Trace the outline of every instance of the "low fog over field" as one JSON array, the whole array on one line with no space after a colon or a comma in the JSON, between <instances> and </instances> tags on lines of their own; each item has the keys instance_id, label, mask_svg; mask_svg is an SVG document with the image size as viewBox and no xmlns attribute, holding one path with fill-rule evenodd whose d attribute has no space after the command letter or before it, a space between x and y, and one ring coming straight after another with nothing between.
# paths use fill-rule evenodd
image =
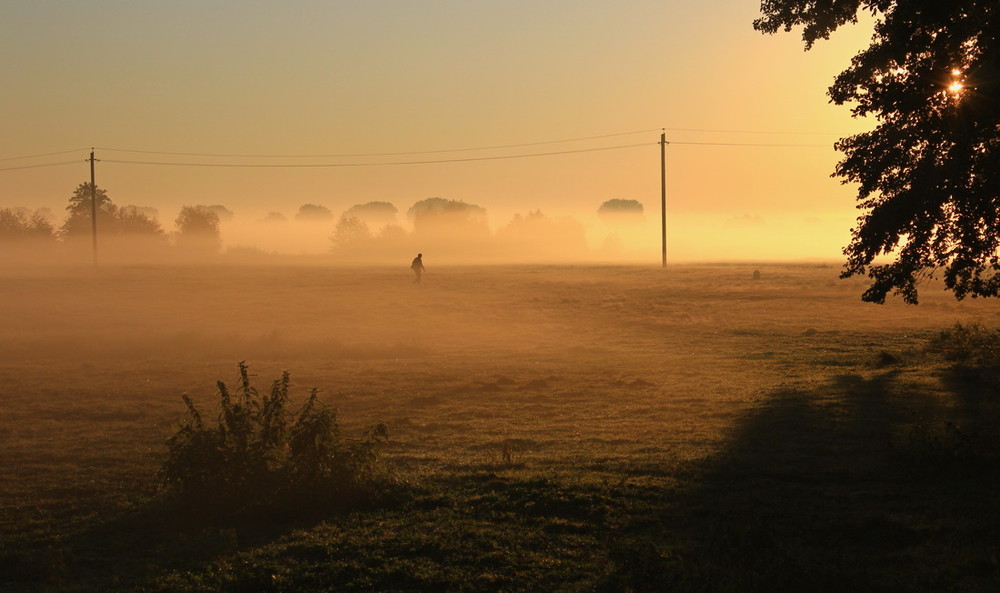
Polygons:
<instances>
[{"instance_id":1,"label":"low fog over field","mask_svg":"<svg viewBox=\"0 0 1000 593\"><path fill-rule=\"evenodd\" d=\"M801 350L828 350L832 360L837 352L889 334L899 341L961 321L995 322L999 314L989 302L961 302L928 288L919 308L895 302L880 307L859 302L863 282L838 280L836 266L762 266L760 280L753 280L753 267L741 265L649 267L557 266L470 267L439 265L426 255L423 284L415 284L407 266L333 268L318 266L117 267L104 269L7 271L1 287L6 319L0 331L0 354L9 395L38 403L36 379L63 398L83 390L103 398L96 376L115 375L124 382L112 388L123 396L138 387L142 390L119 403L124 406L147 401L151 392L159 402L173 406L182 387L228 375L234 363L244 359L267 369L288 368L310 376L318 387L333 388L348 375L359 390L370 380L397 405L399 396L437 390L443 380L457 390L503 372L522 382L547 380L546 398L577 388L585 378L648 382L650 401L667 406L678 397L710 401L752 398L758 389L815 370L792 365ZM18 378L35 375L33 369L46 371L25 384ZM166 377L198 376L179 383Z\"/></svg>"},{"instance_id":2,"label":"low fog over field","mask_svg":"<svg viewBox=\"0 0 1000 593\"><path fill-rule=\"evenodd\" d=\"M323 266L144 266L67 269L8 270L1 289L7 318L0 347L7 361L60 358L66 362L188 358L229 362L237 359L337 361L365 359L384 360L456 356L488 367L496 357L533 362L533 356L558 357L568 364L613 366L636 354L666 361L699 353L715 358L727 355L735 365L747 336L807 330L844 340L854 335L899 329L925 330L972 317L991 319L998 314L988 301L955 302L952 296L926 288L925 303L916 308L895 302L882 307L859 302L863 280L841 281L836 265L684 265L667 268L606 266L453 266L436 264L433 255L426 255L423 284L415 284L407 265L343 268ZM670 364L650 366L650 372L668 372ZM752 278L754 268L763 272L760 281ZM717 350L720 340L730 351Z\"/></svg>"},{"instance_id":3,"label":"low fog over field","mask_svg":"<svg viewBox=\"0 0 1000 593\"><path fill-rule=\"evenodd\" d=\"M637 200L616 198L567 210L528 209L524 211L492 212L480 205L459 199L432 197L401 206L384 200L337 207L306 203L294 210L272 211L233 210L222 204L191 204L177 210L118 203L105 189L97 187L98 211L95 246L90 184L79 184L65 208L0 207L0 264L79 264L96 258L103 263L157 264L166 262L247 261L304 256L332 263L396 265L423 251L442 264L546 263L653 263L660 260L662 241L660 204L646 205ZM743 215L671 215L668 219L667 248L671 262L753 260L797 261L837 256L848 236L849 220L841 218Z\"/></svg>"}]
</instances>

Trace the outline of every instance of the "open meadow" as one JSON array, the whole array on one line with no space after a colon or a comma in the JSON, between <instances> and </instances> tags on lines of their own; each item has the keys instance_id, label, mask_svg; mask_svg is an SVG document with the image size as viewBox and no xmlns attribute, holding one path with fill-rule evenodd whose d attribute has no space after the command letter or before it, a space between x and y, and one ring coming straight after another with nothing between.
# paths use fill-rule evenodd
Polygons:
<instances>
[{"instance_id":1,"label":"open meadow","mask_svg":"<svg viewBox=\"0 0 1000 593\"><path fill-rule=\"evenodd\" d=\"M0 591L996 591L1000 586L996 362L938 337L955 326L1000 328L1000 308L995 301L957 301L933 285L924 286L919 306L862 304L863 280L839 280L835 264L622 266L547 266L433 267L418 286L404 268L335 268L313 265L0 269ZM338 413L344 435L358 435L371 422L384 422L390 434L378 463L393 491L361 504L317 513L197 514L165 504L155 476L184 412L184 392L212 419L217 380L236 382L238 362L245 361L262 391L287 368L294 402L303 402L312 387Z\"/></svg>"}]
</instances>

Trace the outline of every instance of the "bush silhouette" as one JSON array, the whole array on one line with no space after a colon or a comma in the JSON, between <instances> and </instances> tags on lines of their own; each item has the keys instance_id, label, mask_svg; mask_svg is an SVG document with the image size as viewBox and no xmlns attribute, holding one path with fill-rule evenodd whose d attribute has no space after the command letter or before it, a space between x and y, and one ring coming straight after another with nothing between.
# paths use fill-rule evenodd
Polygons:
<instances>
[{"instance_id":1,"label":"bush silhouette","mask_svg":"<svg viewBox=\"0 0 1000 593\"><path fill-rule=\"evenodd\" d=\"M168 456L160 471L161 482L171 491L186 499L203 504L235 505L235 509L266 505L277 502L316 503L345 502L365 493L371 485L379 447L388 440L385 424L372 425L359 440L350 441L342 437L335 412L318 401L317 391L313 389L306 403L296 412L288 412L289 373L285 371L279 379L273 381L269 392L263 396L252 386L247 364L239 362L239 384L233 394L222 381L217 381L220 410L216 426L208 426L192 400L184 394L189 416L168 441Z\"/></svg>"}]
</instances>

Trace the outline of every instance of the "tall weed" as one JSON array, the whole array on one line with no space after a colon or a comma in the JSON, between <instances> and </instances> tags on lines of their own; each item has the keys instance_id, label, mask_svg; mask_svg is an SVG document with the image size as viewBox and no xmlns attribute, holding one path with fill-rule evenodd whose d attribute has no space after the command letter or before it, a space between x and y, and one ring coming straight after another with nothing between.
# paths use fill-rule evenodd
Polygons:
<instances>
[{"instance_id":1,"label":"tall weed","mask_svg":"<svg viewBox=\"0 0 1000 593\"><path fill-rule=\"evenodd\" d=\"M289 372L284 371L263 396L252 384L247 363L240 362L236 390L232 393L224 382L218 380L219 414L215 425L208 425L190 397L182 395L187 408L187 417L174 435L167 440L168 456L159 473L163 486L187 500L209 505L218 504L231 506L236 509L280 503L344 502L370 492L375 486L374 476L380 448L388 441L388 431L383 423L370 426L360 439L349 440L342 436L335 411L319 402L316 389L312 390L306 403L297 411L288 411Z\"/></svg>"}]
</instances>

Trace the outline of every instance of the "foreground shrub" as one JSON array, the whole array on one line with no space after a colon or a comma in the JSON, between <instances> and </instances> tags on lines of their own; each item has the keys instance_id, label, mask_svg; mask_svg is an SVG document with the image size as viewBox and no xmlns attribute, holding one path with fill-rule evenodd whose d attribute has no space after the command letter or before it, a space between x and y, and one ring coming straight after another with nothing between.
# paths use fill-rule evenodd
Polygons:
<instances>
[{"instance_id":1,"label":"foreground shrub","mask_svg":"<svg viewBox=\"0 0 1000 593\"><path fill-rule=\"evenodd\" d=\"M982 395L995 393L995 384L1000 378L1000 330L984 328L977 324L973 323L968 325L959 324L942 332L931 341L928 349L951 363L951 368L948 377L955 385L961 385L962 391L968 393L970 389L981 391Z\"/></svg>"},{"instance_id":2,"label":"foreground shrub","mask_svg":"<svg viewBox=\"0 0 1000 593\"><path fill-rule=\"evenodd\" d=\"M989 367L1000 367L1000 331L987 329L975 323L966 325L957 324L953 327L940 333L931 343L931 349L940 353L948 360L964 364Z\"/></svg>"},{"instance_id":3,"label":"foreground shrub","mask_svg":"<svg viewBox=\"0 0 1000 593\"><path fill-rule=\"evenodd\" d=\"M288 412L289 373L285 371L279 379L273 381L269 392L263 396L252 386L247 365L242 361L239 365L239 383L234 394L222 381L217 381L220 410L215 426L207 426L193 401L187 395L183 396L189 415L175 434L168 439L168 456L160 471L160 478L167 488L189 500L205 504L232 504L238 509L281 502L286 505L322 502L344 502L369 493L373 487L378 450L388 439L385 424L369 426L361 439L348 440L341 435L335 411L321 404L314 388L305 404L296 412Z\"/></svg>"}]
</instances>

